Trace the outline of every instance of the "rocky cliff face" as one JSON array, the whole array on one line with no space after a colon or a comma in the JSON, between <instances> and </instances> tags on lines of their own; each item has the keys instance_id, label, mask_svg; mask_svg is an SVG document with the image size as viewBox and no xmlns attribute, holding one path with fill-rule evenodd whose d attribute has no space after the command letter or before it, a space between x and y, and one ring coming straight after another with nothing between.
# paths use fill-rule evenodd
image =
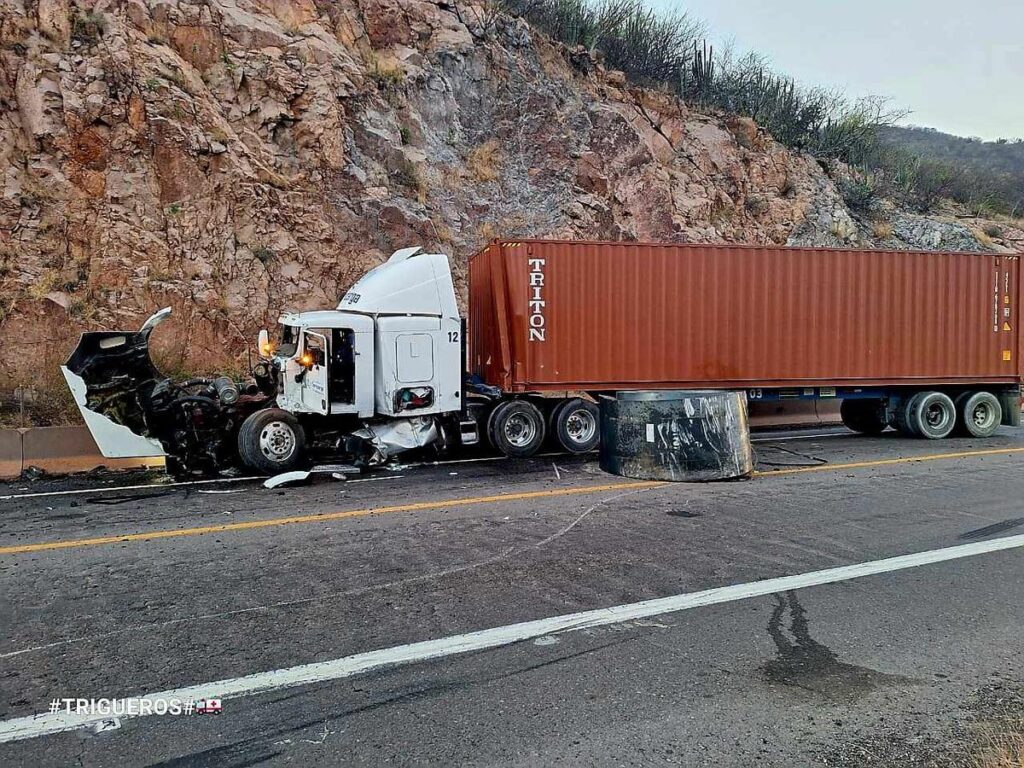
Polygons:
<instances>
[{"instance_id":1,"label":"rocky cliff face","mask_svg":"<svg viewBox=\"0 0 1024 768\"><path fill-rule=\"evenodd\" d=\"M0 19L0 384L25 383L56 368L84 328L136 327L155 307L173 306L172 332L158 333L164 364L197 370L239 366L246 341L283 310L334 306L352 280L399 247L416 244L450 253L463 292L466 258L492 237L521 236L973 249L1000 247L967 223L885 209L871 223L850 213L832 177L813 158L784 150L749 120L694 111L665 94L628 87L621 73L606 71L592 55L553 44L520 22L463 2L416 0L4 0ZM1024 234L1004 227L1008 238Z\"/></svg>"}]
</instances>

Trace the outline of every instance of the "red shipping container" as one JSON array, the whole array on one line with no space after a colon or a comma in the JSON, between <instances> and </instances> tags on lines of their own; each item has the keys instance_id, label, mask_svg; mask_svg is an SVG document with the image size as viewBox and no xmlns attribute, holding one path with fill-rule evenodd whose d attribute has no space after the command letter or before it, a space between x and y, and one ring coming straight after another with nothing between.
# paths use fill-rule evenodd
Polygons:
<instances>
[{"instance_id":1,"label":"red shipping container","mask_svg":"<svg viewBox=\"0 0 1024 768\"><path fill-rule=\"evenodd\" d=\"M850 387L986 383L1018 385L1022 380L1021 285L1020 255L739 246L526 240L494 242L470 260L470 370L505 391L727 388Z\"/></svg>"}]
</instances>

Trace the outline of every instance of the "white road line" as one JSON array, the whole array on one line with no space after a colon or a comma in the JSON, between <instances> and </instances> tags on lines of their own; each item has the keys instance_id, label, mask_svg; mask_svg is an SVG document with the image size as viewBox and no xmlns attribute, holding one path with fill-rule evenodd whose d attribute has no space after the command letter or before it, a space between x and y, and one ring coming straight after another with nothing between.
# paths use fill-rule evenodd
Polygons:
<instances>
[{"instance_id":1,"label":"white road line","mask_svg":"<svg viewBox=\"0 0 1024 768\"><path fill-rule=\"evenodd\" d=\"M130 485L109 487L99 486L94 486L90 488L47 492L35 492L4 495L0 496L0 500L7 500L29 498L36 498L83 494L93 494L132 490L152 490L199 485L261 480L264 477L252 476L240 477L220 478L192 481L186 481Z\"/></svg>"},{"instance_id":2,"label":"white road line","mask_svg":"<svg viewBox=\"0 0 1024 768\"><path fill-rule=\"evenodd\" d=\"M694 608L849 580L1010 549L1024 547L1024 534L996 539L743 584L734 585L487 629L453 636L361 653L329 661L308 664L143 695L147 700L234 698L341 679L375 670L500 647L553 634L629 622ZM40 714L0 721L0 743L49 735L99 724L109 717L89 714Z\"/></svg>"},{"instance_id":3,"label":"white road line","mask_svg":"<svg viewBox=\"0 0 1024 768\"><path fill-rule=\"evenodd\" d=\"M13 494L0 496L0 500L6 500L87 494L100 494L130 490L151 490L158 491L162 489L217 483L228 483L265 480L267 476L245 476L247 477L221 478L203 480L109 487L97 486L91 488L46 492ZM373 482L403 478L405 475L397 474L378 477L361 478L344 481L345 486L354 483Z\"/></svg>"}]
</instances>

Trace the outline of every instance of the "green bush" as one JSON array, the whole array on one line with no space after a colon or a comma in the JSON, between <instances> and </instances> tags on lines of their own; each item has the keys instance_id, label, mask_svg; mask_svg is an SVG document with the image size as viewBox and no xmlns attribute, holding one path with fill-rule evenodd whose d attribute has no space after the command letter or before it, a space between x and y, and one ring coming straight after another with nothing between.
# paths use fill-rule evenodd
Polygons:
<instances>
[{"instance_id":1,"label":"green bush","mask_svg":"<svg viewBox=\"0 0 1024 768\"><path fill-rule=\"evenodd\" d=\"M871 181L866 178L844 181L840 186L844 200L850 209L859 212L869 212L876 198L876 193Z\"/></svg>"},{"instance_id":2,"label":"green bush","mask_svg":"<svg viewBox=\"0 0 1024 768\"><path fill-rule=\"evenodd\" d=\"M106 19L99 12L87 12L75 17L72 24L72 39L87 45L92 45L98 42L107 29Z\"/></svg>"},{"instance_id":3,"label":"green bush","mask_svg":"<svg viewBox=\"0 0 1024 768\"><path fill-rule=\"evenodd\" d=\"M608 67L622 70L635 83L671 89L688 102L749 116L783 145L825 159L838 159L874 178L872 194L884 194L925 211L946 196L972 207L1018 216L1024 213L1024 194L1015 176L984 173L944 159L931 159L881 141L880 132L890 129L907 114L891 107L885 99L869 98L850 101L834 90L802 87L791 78L774 71L764 57L753 53L736 59L730 52L719 53L700 43L705 27L684 13L658 13L640 0L492 0L488 6L490 17L504 13L522 17L538 30L563 43L602 52ZM871 203L864 189L852 189L852 207Z\"/></svg>"},{"instance_id":4,"label":"green bush","mask_svg":"<svg viewBox=\"0 0 1024 768\"><path fill-rule=\"evenodd\" d=\"M608 67L622 71L634 82L649 85L677 84L692 58L691 47L704 33L703 24L680 12L660 13L647 6L642 0L496 0L494 5L501 11L524 18L533 26L566 45L583 47L591 51L601 51Z\"/></svg>"},{"instance_id":5,"label":"green bush","mask_svg":"<svg viewBox=\"0 0 1024 768\"><path fill-rule=\"evenodd\" d=\"M262 245L253 249L253 256L263 264L266 265L275 258L276 253L272 248Z\"/></svg>"}]
</instances>

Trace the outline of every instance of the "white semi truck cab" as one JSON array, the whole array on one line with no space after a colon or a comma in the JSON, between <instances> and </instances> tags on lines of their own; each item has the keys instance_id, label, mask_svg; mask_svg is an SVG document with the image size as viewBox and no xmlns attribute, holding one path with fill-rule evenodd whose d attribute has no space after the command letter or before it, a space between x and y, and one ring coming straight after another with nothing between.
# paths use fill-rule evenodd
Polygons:
<instances>
[{"instance_id":1,"label":"white semi truck cab","mask_svg":"<svg viewBox=\"0 0 1024 768\"><path fill-rule=\"evenodd\" d=\"M407 418L461 412L463 401L462 383L463 357L462 326L447 256L421 253L419 248L408 248L395 252L388 261L369 272L347 292L335 310L283 314L278 342L261 333L260 352L274 360L282 374L277 406L294 413L340 416Z\"/></svg>"}]
</instances>

